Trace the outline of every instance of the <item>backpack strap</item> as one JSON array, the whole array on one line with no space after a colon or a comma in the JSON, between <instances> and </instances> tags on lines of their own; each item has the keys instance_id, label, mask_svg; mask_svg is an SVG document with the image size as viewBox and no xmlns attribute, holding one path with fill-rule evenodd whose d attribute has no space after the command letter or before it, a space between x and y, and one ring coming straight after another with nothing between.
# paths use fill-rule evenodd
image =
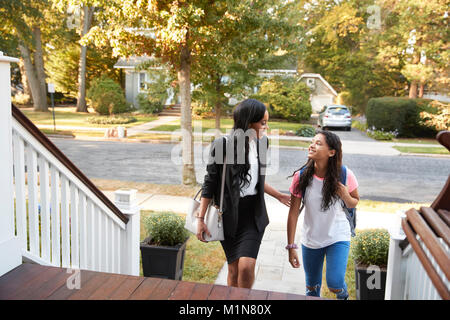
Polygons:
<instances>
[{"instance_id":1,"label":"backpack strap","mask_svg":"<svg viewBox=\"0 0 450 320\"><path fill-rule=\"evenodd\" d=\"M351 233L352 237L356 236L355 235L356 219L356 209L354 208L347 208L344 201L341 199L342 206L347 219L350 225ZM340 180L343 185L346 185L347 172L347 168L343 165L341 168L341 175Z\"/></svg>"}]
</instances>

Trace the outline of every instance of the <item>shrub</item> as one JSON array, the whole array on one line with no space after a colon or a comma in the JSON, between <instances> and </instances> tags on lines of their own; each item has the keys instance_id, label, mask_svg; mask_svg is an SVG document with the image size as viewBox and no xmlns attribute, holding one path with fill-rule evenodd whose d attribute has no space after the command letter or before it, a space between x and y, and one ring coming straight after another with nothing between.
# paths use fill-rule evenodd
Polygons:
<instances>
[{"instance_id":1,"label":"shrub","mask_svg":"<svg viewBox=\"0 0 450 320\"><path fill-rule=\"evenodd\" d=\"M145 113L153 114L158 113L162 111L164 107L163 103L159 100L144 93L141 93L137 95L137 100L140 110Z\"/></svg>"},{"instance_id":2,"label":"shrub","mask_svg":"<svg viewBox=\"0 0 450 320\"><path fill-rule=\"evenodd\" d=\"M137 121L137 119L133 117L90 117L86 119L87 122L93 124L123 124L132 123Z\"/></svg>"},{"instance_id":3,"label":"shrub","mask_svg":"<svg viewBox=\"0 0 450 320\"><path fill-rule=\"evenodd\" d=\"M124 93L122 88L116 82L109 78L105 76L100 77L95 79L91 82L91 86L87 92L87 97L89 101L91 106L95 109L96 112L102 115L107 115L123 113L130 111L130 106L126 101Z\"/></svg>"},{"instance_id":4,"label":"shrub","mask_svg":"<svg viewBox=\"0 0 450 320\"><path fill-rule=\"evenodd\" d=\"M421 121L420 112L423 110L430 110L429 104L432 100L420 99L416 99L389 97L384 97L380 98L374 98L370 99L367 105L367 110L366 114L368 127L373 127L377 130L383 130L388 132L397 130L400 137L423 137L432 136L436 134L435 128L425 126Z\"/></svg>"},{"instance_id":5,"label":"shrub","mask_svg":"<svg viewBox=\"0 0 450 320\"><path fill-rule=\"evenodd\" d=\"M174 246L178 244L182 243L189 237L189 233L184 227L185 222L183 218L176 214L172 213L163 212L163 213L152 214L144 219L144 223L147 234L147 236L150 240L150 244L154 245L169 246Z\"/></svg>"},{"instance_id":6,"label":"shrub","mask_svg":"<svg viewBox=\"0 0 450 320\"><path fill-rule=\"evenodd\" d=\"M382 267L386 267L387 265L390 237L388 231L385 229L365 229L367 230L358 231L352 240L351 253L352 257L357 264L369 266L372 265L376 265Z\"/></svg>"},{"instance_id":7,"label":"shrub","mask_svg":"<svg viewBox=\"0 0 450 320\"><path fill-rule=\"evenodd\" d=\"M316 131L314 127L312 126L306 125L301 127L296 131L296 135L298 136L305 137L314 137L316 133Z\"/></svg>"},{"instance_id":8,"label":"shrub","mask_svg":"<svg viewBox=\"0 0 450 320\"><path fill-rule=\"evenodd\" d=\"M433 101L426 107L422 109L424 110L420 112L421 122L422 125L430 128L434 128L437 131L446 130L450 130L450 104L442 103L438 101Z\"/></svg>"},{"instance_id":9,"label":"shrub","mask_svg":"<svg viewBox=\"0 0 450 320\"><path fill-rule=\"evenodd\" d=\"M369 129L368 128L366 132L368 136L377 140L391 140L399 135L397 130L393 131L387 131L385 132L382 128L381 130L377 130L373 127Z\"/></svg>"},{"instance_id":10,"label":"shrub","mask_svg":"<svg viewBox=\"0 0 450 320\"><path fill-rule=\"evenodd\" d=\"M310 91L306 84L293 78L284 78L278 76L265 80L262 84L260 92L252 97L261 101L269 105L268 110L272 117L285 119L293 121L309 120L312 112L311 105L309 99Z\"/></svg>"}]
</instances>

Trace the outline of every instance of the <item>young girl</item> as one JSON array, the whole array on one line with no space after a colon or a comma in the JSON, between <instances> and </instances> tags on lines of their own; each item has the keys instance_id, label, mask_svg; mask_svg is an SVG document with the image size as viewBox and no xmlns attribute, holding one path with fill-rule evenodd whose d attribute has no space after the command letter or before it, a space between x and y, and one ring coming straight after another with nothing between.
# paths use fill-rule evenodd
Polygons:
<instances>
[{"instance_id":1,"label":"young girl","mask_svg":"<svg viewBox=\"0 0 450 320\"><path fill-rule=\"evenodd\" d=\"M227 282L229 286L251 288L254 280L254 272L256 260L265 229L269 222L263 193L267 193L286 205L290 203L290 195L280 193L265 182L265 174L261 167L267 162L260 160L264 155L263 149L267 147L267 138L264 134L268 127L268 113L264 104L254 99L248 99L238 104L233 113L234 123L233 132L223 144L223 138L216 139L211 149L211 158L207 166L207 171L202 188L201 204L198 215L197 237L200 241L204 241L204 233L209 234L204 218L208 205L213 197L218 205L223 168L223 159L216 159L221 147L226 160L226 165L223 210L224 241L221 241L228 263L228 277ZM225 152L234 148L234 156L226 156ZM235 160L229 162L230 158Z\"/></svg>"},{"instance_id":2,"label":"young girl","mask_svg":"<svg viewBox=\"0 0 450 320\"><path fill-rule=\"evenodd\" d=\"M301 243L303 262L306 279L306 296L320 296L322 279L323 261L326 256L326 279L328 288L335 293L338 299L348 299L347 287L345 281L345 275L350 245L351 233L350 225L343 209L342 200L347 208L355 208L359 200L357 181L352 171L347 169L346 185L341 184L340 179L342 160L342 153L341 142L338 136L328 131L319 131L313 139L308 149L308 161L303 167L294 173L294 177L290 188L291 196L291 206L289 212L287 227L287 233L289 256L289 261L294 268L298 268L300 264L296 250L297 246L294 242L299 209L304 196L304 221L301 231ZM305 190L304 195L301 190Z\"/></svg>"}]
</instances>

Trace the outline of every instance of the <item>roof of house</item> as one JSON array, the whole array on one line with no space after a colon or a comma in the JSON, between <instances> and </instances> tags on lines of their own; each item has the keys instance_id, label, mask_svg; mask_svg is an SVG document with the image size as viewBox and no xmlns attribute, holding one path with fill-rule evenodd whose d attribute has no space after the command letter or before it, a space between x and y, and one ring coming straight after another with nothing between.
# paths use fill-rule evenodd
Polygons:
<instances>
[{"instance_id":1,"label":"roof of house","mask_svg":"<svg viewBox=\"0 0 450 320\"><path fill-rule=\"evenodd\" d=\"M119 58L118 60L114 66L114 68L125 69L133 69L140 64L144 62L150 61L155 59L153 57L145 56L132 56L128 58Z\"/></svg>"},{"instance_id":2,"label":"roof of house","mask_svg":"<svg viewBox=\"0 0 450 320\"><path fill-rule=\"evenodd\" d=\"M312 73L305 73L300 76L300 79L305 78L316 78L320 79L333 94L333 95L337 96L338 95L336 91L333 88L320 74Z\"/></svg>"}]
</instances>

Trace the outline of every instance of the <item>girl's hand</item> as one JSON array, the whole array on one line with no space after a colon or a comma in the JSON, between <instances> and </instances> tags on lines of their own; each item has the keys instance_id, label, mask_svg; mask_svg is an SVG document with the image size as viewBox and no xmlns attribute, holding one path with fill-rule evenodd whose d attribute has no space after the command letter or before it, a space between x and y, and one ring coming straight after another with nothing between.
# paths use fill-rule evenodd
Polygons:
<instances>
[{"instance_id":1,"label":"girl's hand","mask_svg":"<svg viewBox=\"0 0 450 320\"><path fill-rule=\"evenodd\" d=\"M280 194L277 198L280 202L289 207L290 207L291 203L291 196L286 194Z\"/></svg>"},{"instance_id":2,"label":"girl's hand","mask_svg":"<svg viewBox=\"0 0 450 320\"><path fill-rule=\"evenodd\" d=\"M289 249L289 261L291 264L293 268L299 268L300 266L299 257L298 259L297 251L294 249Z\"/></svg>"},{"instance_id":3,"label":"girl's hand","mask_svg":"<svg viewBox=\"0 0 450 320\"><path fill-rule=\"evenodd\" d=\"M210 238L211 236L211 235L206 225L202 219L196 219L198 220L197 229L197 233L196 235L198 239L199 240L203 242L207 242L204 238L204 234L207 234Z\"/></svg>"},{"instance_id":4,"label":"girl's hand","mask_svg":"<svg viewBox=\"0 0 450 320\"><path fill-rule=\"evenodd\" d=\"M344 201L350 197L347 186L343 185L340 181L339 184L339 186L337 192L338 196Z\"/></svg>"}]
</instances>

